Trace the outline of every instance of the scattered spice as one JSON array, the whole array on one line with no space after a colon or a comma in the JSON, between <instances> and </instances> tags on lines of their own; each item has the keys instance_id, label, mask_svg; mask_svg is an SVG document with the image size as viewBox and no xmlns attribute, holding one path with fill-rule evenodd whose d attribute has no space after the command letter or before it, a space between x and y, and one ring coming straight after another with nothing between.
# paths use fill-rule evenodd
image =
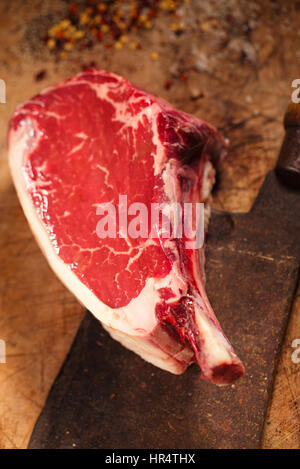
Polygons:
<instances>
[{"instance_id":1,"label":"scattered spice","mask_svg":"<svg viewBox=\"0 0 300 469\"><path fill-rule=\"evenodd\" d=\"M167 90L169 90L172 86L173 84L171 80L166 80L164 84L164 88Z\"/></svg>"},{"instance_id":2,"label":"scattered spice","mask_svg":"<svg viewBox=\"0 0 300 469\"><path fill-rule=\"evenodd\" d=\"M180 79L183 83L184 82L187 80L188 76L186 72L183 72L180 77Z\"/></svg>"},{"instance_id":3,"label":"scattered spice","mask_svg":"<svg viewBox=\"0 0 300 469\"><path fill-rule=\"evenodd\" d=\"M81 69L82 67L83 72L85 70L89 70L88 69L97 67L97 63L94 61L90 61L90 62L82 64Z\"/></svg>"},{"instance_id":4,"label":"scattered spice","mask_svg":"<svg viewBox=\"0 0 300 469\"><path fill-rule=\"evenodd\" d=\"M216 18L212 18L209 20L210 24L214 27L217 27L218 25L218 20Z\"/></svg>"},{"instance_id":5,"label":"scattered spice","mask_svg":"<svg viewBox=\"0 0 300 469\"><path fill-rule=\"evenodd\" d=\"M156 17L160 14L165 14L170 16L170 29L176 35L181 35L185 30L185 25L180 22L180 17L176 13L180 6L184 3L189 3L189 0L107 0L100 2L96 0L88 0L70 4L65 18L50 27L44 40L48 49L53 52L59 51L61 57L65 58L68 52L72 51L76 47L80 50L86 47L90 47L95 43L103 40L107 48L115 47L116 50L121 50L125 45L131 50L135 50L142 47L140 44L128 41L127 34L133 31L148 30L154 27ZM157 59L156 52L150 55L154 61Z\"/></svg>"},{"instance_id":6,"label":"scattered spice","mask_svg":"<svg viewBox=\"0 0 300 469\"><path fill-rule=\"evenodd\" d=\"M179 35L183 33L185 29L185 25L182 23L172 23L171 26L171 30L175 32L177 34L175 35Z\"/></svg>"},{"instance_id":7,"label":"scattered spice","mask_svg":"<svg viewBox=\"0 0 300 469\"><path fill-rule=\"evenodd\" d=\"M137 42L132 42L129 44L129 48L130 50L134 50L138 49L139 45Z\"/></svg>"},{"instance_id":8,"label":"scattered spice","mask_svg":"<svg viewBox=\"0 0 300 469\"><path fill-rule=\"evenodd\" d=\"M114 45L116 50L120 50L123 49L123 44L119 41L114 44L116 45Z\"/></svg>"},{"instance_id":9,"label":"scattered spice","mask_svg":"<svg viewBox=\"0 0 300 469\"><path fill-rule=\"evenodd\" d=\"M47 71L43 69L36 73L34 78L36 79L34 80L38 82L41 81L46 77L47 73Z\"/></svg>"},{"instance_id":10,"label":"scattered spice","mask_svg":"<svg viewBox=\"0 0 300 469\"><path fill-rule=\"evenodd\" d=\"M57 44L56 45L56 41L53 39L48 39L47 42L47 47L51 50L55 49Z\"/></svg>"},{"instance_id":11,"label":"scattered spice","mask_svg":"<svg viewBox=\"0 0 300 469\"><path fill-rule=\"evenodd\" d=\"M204 32L206 32L210 30L211 28L211 23L208 21L204 22L201 25L201 30Z\"/></svg>"}]
</instances>

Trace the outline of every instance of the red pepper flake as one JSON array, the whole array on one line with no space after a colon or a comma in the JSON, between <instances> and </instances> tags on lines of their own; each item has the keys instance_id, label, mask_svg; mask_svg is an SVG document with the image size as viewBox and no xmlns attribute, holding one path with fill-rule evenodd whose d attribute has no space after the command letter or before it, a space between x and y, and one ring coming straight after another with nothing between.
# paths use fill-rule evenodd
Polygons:
<instances>
[{"instance_id":1,"label":"red pepper flake","mask_svg":"<svg viewBox=\"0 0 300 469\"><path fill-rule=\"evenodd\" d=\"M91 61L88 63L81 64L83 65L81 67L83 71L86 70L93 68L96 68L97 67L97 63L95 61Z\"/></svg>"},{"instance_id":2,"label":"red pepper flake","mask_svg":"<svg viewBox=\"0 0 300 469\"><path fill-rule=\"evenodd\" d=\"M164 88L167 90L169 90L173 85L172 81L170 80L166 80L164 84Z\"/></svg>"},{"instance_id":3,"label":"red pepper flake","mask_svg":"<svg viewBox=\"0 0 300 469\"><path fill-rule=\"evenodd\" d=\"M39 82L40 81L41 81L46 77L47 71L43 69L44 70L41 70L35 74L35 81Z\"/></svg>"},{"instance_id":4,"label":"red pepper flake","mask_svg":"<svg viewBox=\"0 0 300 469\"><path fill-rule=\"evenodd\" d=\"M148 12L148 19L152 19L158 15L158 10L154 8L152 9Z\"/></svg>"},{"instance_id":5,"label":"red pepper flake","mask_svg":"<svg viewBox=\"0 0 300 469\"><path fill-rule=\"evenodd\" d=\"M183 72L180 77L180 79L183 83L184 82L187 80L188 76L186 72Z\"/></svg>"},{"instance_id":6,"label":"red pepper flake","mask_svg":"<svg viewBox=\"0 0 300 469\"><path fill-rule=\"evenodd\" d=\"M235 23L236 20L235 19L233 15L229 14L227 14L226 17L225 16L227 22L231 24Z\"/></svg>"},{"instance_id":7,"label":"red pepper flake","mask_svg":"<svg viewBox=\"0 0 300 469\"><path fill-rule=\"evenodd\" d=\"M69 12L70 14L74 14L78 13L78 5L74 4L71 4L69 7Z\"/></svg>"}]
</instances>

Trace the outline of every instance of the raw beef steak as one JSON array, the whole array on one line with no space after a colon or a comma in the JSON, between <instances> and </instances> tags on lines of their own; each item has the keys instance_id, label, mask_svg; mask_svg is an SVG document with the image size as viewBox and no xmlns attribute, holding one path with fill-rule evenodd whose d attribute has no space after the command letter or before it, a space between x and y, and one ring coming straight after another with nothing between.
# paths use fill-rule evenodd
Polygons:
<instances>
[{"instance_id":1,"label":"raw beef steak","mask_svg":"<svg viewBox=\"0 0 300 469\"><path fill-rule=\"evenodd\" d=\"M9 160L14 182L23 208L32 230L51 266L61 280L100 321L113 337L148 361L161 368L174 373L182 373L191 362L198 362L204 379L220 385L230 383L243 375L243 366L222 331L205 293L204 249L187 249L184 238L162 237L158 226L156 238L150 230L149 236L133 237L117 227L118 237L100 239L96 229L99 219L96 208L102 203L113 203L118 206L119 195L127 195L127 204L142 203L150 210L151 203L206 202L206 226L209 218L209 200L215 173L213 166L226 152L226 143L214 128L199 119L174 109L167 103L134 86L124 78L103 71L88 70L61 84L43 92L17 109L12 119L9 134Z\"/></svg>"}]
</instances>

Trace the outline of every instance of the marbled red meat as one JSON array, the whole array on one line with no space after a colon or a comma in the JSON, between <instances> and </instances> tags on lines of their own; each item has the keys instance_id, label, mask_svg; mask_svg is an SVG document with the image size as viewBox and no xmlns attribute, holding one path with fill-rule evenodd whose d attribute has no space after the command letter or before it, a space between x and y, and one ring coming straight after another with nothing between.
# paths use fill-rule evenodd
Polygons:
<instances>
[{"instance_id":1,"label":"marbled red meat","mask_svg":"<svg viewBox=\"0 0 300 469\"><path fill-rule=\"evenodd\" d=\"M13 177L20 200L33 231L51 266L63 282L102 323L112 336L153 364L175 373L182 373L191 362L198 361L204 378L217 384L227 384L241 376L245 370L221 329L205 293L204 250L186 249L183 239L154 237L150 229L145 237L134 238L125 232L115 238L99 239L96 229L99 218L95 210L99 204L110 202L117 205L120 195L127 194L129 205L136 202L145 204L149 211L152 203L206 202L207 224L209 212L209 200L215 172L213 166L226 153L226 143L213 127L199 119L174 109L167 103L134 86L124 78L102 71L88 70L63 83L41 93L17 109L12 119L9 135L9 158Z\"/></svg>"}]
</instances>

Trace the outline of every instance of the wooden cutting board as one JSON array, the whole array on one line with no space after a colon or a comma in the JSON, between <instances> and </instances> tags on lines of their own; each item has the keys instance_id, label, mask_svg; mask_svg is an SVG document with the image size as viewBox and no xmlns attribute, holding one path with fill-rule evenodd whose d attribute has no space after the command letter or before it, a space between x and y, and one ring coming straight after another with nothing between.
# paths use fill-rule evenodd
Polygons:
<instances>
[{"instance_id":1,"label":"wooden cutting board","mask_svg":"<svg viewBox=\"0 0 300 469\"><path fill-rule=\"evenodd\" d=\"M210 1L193 2L191 13L197 20L198 27L187 31L181 36L172 36L167 25L159 19L155 28L142 34L142 49L135 51L106 49L100 44L92 49L72 52L66 60L58 60L43 48L38 35L45 27L49 14L59 17L65 4L55 0L32 0L29 4L19 0L1 3L0 10L0 77L7 83L7 103L0 106L0 338L5 339L7 346L7 364L0 364L0 448L26 447L36 420L43 407L47 395L69 349L83 315L82 309L51 272L33 239L18 203L9 175L6 158L6 133L10 116L16 106L45 87L58 82L80 71L84 64L95 61L98 66L124 75L139 85L163 97L179 108L204 118L217 126L231 139L230 153L221 170L218 187L214 195L214 208L238 212L249 210L268 171L274 167L283 134L282 117L290 99L292 82L299 74L299 53L296 39L300 20L296 2L260 2L259 7L240 0L217 5L210 11ZM263 443L264 447L299 447L299 390L300 366L292 362L292 341L300 336L300 296L298 292L282 352L272 401L266 421ZM213 15L218 21L218 26L207 30L207 22ZM187 72L187 80L182 80L176 76L176 68ZM36 81L36 75L42 71L47 72L41 81ZM159 55L158 60L152 61L151 54L155 50ZM225 25L227 18L232 22L229 30ZM172 86L166 90L166 80L172 81Z\"/></svg>"}]
</instances>

